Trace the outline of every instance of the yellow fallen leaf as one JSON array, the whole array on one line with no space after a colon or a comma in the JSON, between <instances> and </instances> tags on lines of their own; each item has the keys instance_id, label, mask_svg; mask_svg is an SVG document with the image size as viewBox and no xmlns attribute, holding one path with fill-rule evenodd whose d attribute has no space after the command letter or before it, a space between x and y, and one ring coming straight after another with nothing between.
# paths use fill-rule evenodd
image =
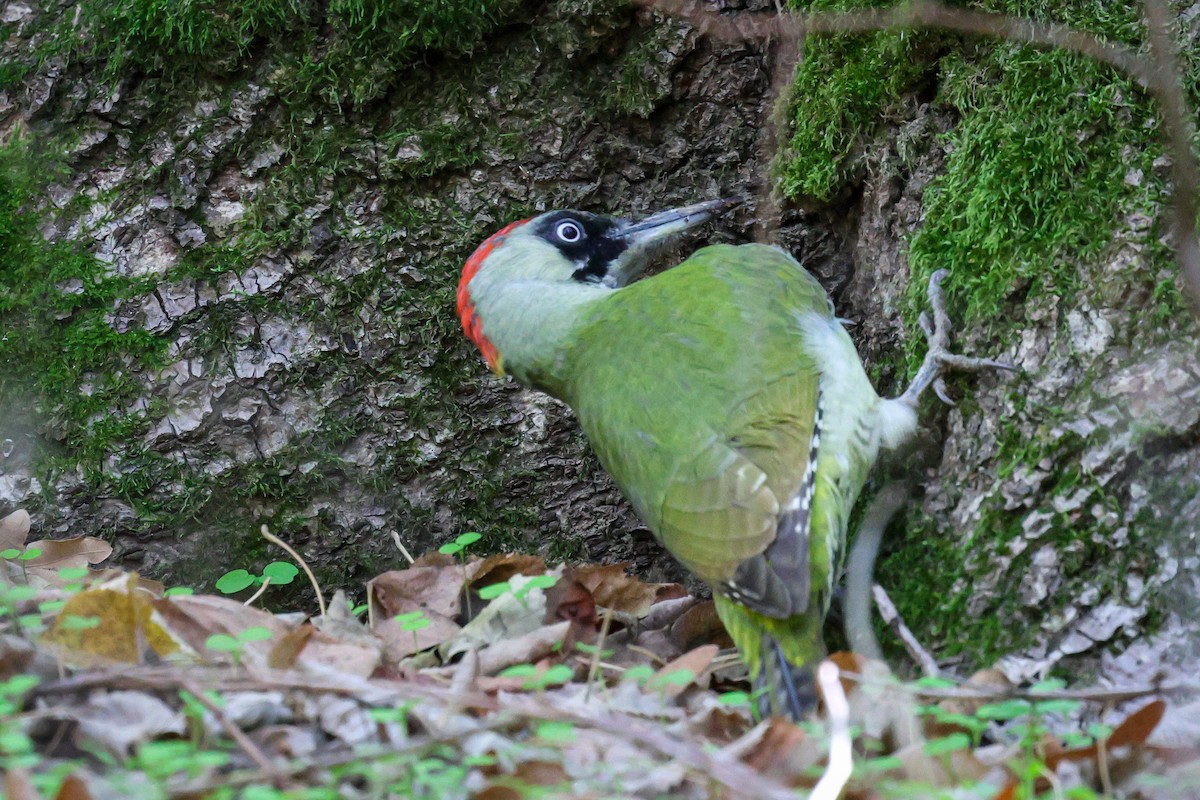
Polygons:
<instances>
[{"instance_id":1,"label":"yellow fallen leaf","mask_svg":"<svg viewBox=\"0 0 1200 800\"><path fill-rule=\"evenodd\" d=\"M53 621L50 628L42 637L43 642L55 644L71 652L126 663L138 663L142 656L141 642L145 642L158 656L164 656L179 649L177 644L151 617L153 602L149 595L138 588L138 577L135 573L130 575L123 588L100 588L83 591L68 600Z\"/></svg>"}]
</instances>

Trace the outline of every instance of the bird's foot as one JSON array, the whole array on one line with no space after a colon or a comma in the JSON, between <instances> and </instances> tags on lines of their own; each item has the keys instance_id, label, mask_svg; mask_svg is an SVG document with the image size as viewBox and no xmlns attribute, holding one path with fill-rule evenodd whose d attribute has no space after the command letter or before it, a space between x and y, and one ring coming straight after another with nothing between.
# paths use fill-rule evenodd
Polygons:
<instances>
[{"instance_id":1,"label":"bird's foot","mask_svg":"<svg viewBox=\"0 0 1200 800\"><path fill-rule=\"evenodd\" d=\"M949 351L951 325L945 306L945 300L941 283L949 274L949 270L938 270L931 276L928 287L928 295L932 316L927 311L921 314L919 321L928 343L928 350L919 371L906 391L897 399L915 409L924 391L932 386L934 393L946 404L954 406L955 402L948 396L944 382L945 373L952 370L974 372L995 369L1018 372L1017 366L1002 361L958 355Z\"/></svg>"}]
</instances>

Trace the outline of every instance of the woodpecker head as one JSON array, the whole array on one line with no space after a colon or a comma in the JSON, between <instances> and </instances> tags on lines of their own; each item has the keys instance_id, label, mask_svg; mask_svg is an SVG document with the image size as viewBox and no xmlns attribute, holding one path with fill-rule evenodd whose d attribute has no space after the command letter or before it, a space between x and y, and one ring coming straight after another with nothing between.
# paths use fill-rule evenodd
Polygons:
<instances>
[{"instance_id":1,"label":"woodpecker head","mask_svg":"<svg viewBox=\"0 0 1200 800\"><path fill-rule=\"evenodd\" d=\"M521 338L536 340L541 328L558 323L563 308L624 287L642 272L656 250L682 232L743 201L740 197L705 202L665 211L636 222L574 210L558 210L507 225L482 243L465 263L457 292L457 311L466 336L477 345L491 369L503 375L505 363L510 363L510 344L521 345Z\"/></svg>"}]
</instances>

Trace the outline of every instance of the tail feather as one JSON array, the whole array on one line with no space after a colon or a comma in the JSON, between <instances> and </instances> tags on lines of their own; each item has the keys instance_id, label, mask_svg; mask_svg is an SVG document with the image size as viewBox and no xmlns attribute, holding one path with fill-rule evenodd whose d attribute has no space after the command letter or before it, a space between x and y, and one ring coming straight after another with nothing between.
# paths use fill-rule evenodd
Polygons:
<instances>
[{"instance_id":1,"label":"tail feather","mask_svg":"<svg viewBox=\"0 0 1200 800\"><path fill-rule=\"evenodd\" d=\"M780 643L772 637L764 636L762 666L756 678L756 688L763 689L759 701L760 712L765 716L787 716L795 722L801 721L816 706L818 697L815 682L815 675L811 664L797 665L789 662Z\"/></svg>"},{"instance_id":2,"label":"tail feather","mask_svg":"<svg viewBox=\"0 0 1200 800\"><path fill-rule=\"evenodd\" d=\"M714 599L719 616L749 669L755 688L763 690L761 704L764 713L783 716L799 721L815 707L817 698L814 669L826 652L821 636L822 615L815 609L783 619L770 618L737 603L719 593L714 593Z\"/></svg>"}]
</instances>

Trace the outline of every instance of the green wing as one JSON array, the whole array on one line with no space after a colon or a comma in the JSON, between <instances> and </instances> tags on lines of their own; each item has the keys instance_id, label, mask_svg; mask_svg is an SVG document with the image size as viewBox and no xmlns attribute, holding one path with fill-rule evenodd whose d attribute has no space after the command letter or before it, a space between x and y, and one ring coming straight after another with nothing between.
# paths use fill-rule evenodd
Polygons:
<instances>
[{"instance_id":1,"label":"green wing","mask_svg":"<svg viewBox=\"0 0 1200 800\"><path fill-rule=\"evenodd\" d=\"M789 256L774 247L708 247L675 268L615 293L597 318L582 332L571 370L577 377L568 398L605 466L667 549L688 568L732 599L771 618L784 618L807 610L814 585L827 590L829 543L813 540L810 519L814 471L808 468L818 410L818 369L806 347L800 317L814 314L831 321L830 303L822 287Z\"/></svg>"}]
</instances>

